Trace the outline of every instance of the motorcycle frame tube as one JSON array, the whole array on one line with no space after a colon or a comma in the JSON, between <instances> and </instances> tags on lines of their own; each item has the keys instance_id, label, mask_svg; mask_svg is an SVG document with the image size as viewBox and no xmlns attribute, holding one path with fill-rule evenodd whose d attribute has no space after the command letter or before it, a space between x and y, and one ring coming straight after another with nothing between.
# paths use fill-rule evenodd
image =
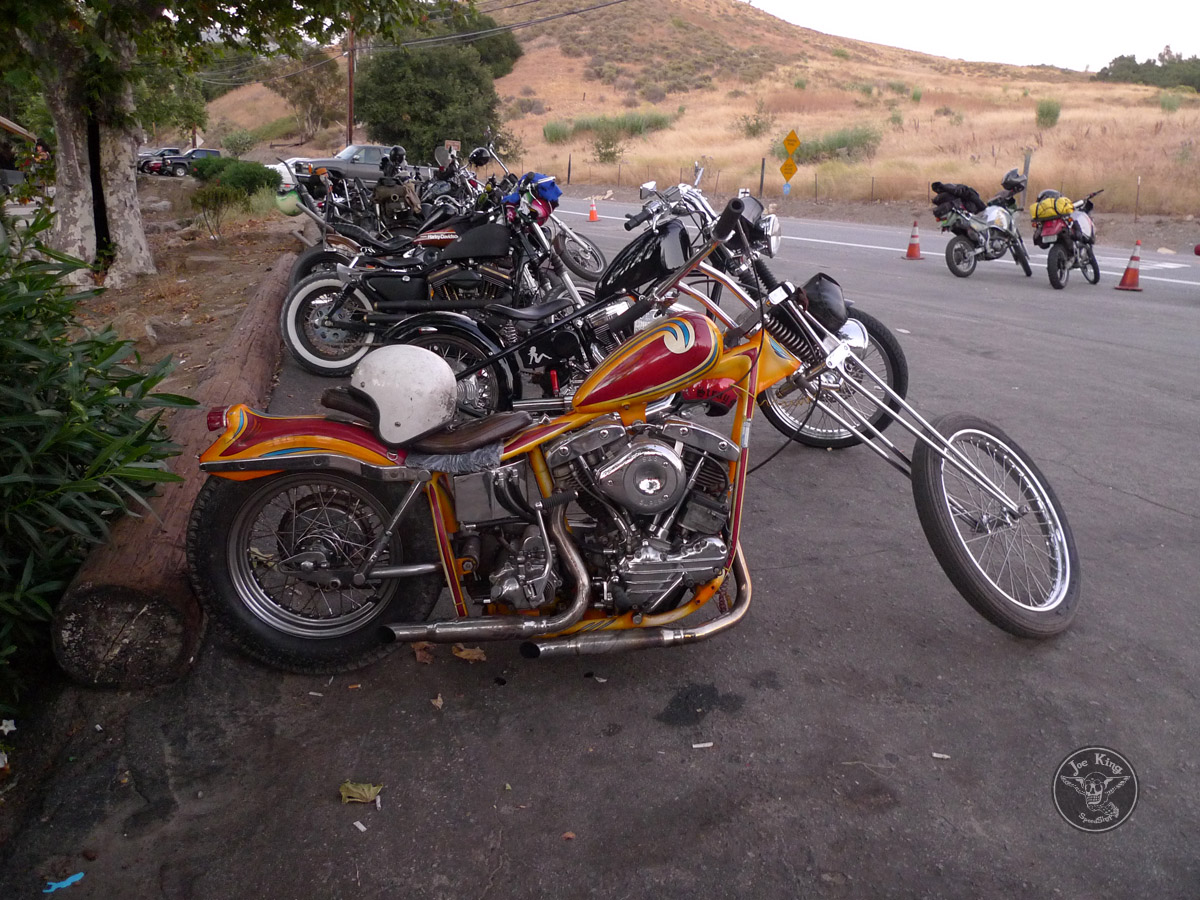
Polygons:
<instances>
[{"instance_id":1,"label":"motorcycle frame tube","mask_svg":"<svg viewBox=\"0 0 1200 900\"><path fill-rule=\"evenodd\" d=\"M515 363L510 352L499 349L502 345L502 340L492 329L463 314L447 311L436 311L412 315L384 333L382 340L387 343L402 343L425 330L456 335L478 342L492 353L476 366L456 374L456 380L462 380L495 363L499 363L506 379L503 389L514 401L522 398L522 387L519 364ZM523 345L513 345L513 350Z\"/></svg>"}]
</instances>

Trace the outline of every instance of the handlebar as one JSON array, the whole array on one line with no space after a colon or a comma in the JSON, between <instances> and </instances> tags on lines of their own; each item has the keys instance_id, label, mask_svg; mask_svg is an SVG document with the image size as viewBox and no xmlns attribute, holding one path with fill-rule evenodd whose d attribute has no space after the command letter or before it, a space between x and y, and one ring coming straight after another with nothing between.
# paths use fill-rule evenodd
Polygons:
<instances>
[{"instance_id":1,"label":"handlebar","mask_svg":"<svg viewBox=\"0 0 1200 900\"><path fill-rule=\"evenodd\" d=\"M718 240L725 241L732 235L736 226L744 211L745 205L740 198L731 198L713 228L713 235Z\"/></svg>"},{"instance_id":2,"label":"handlebar","mask_svg":"<svg viewBox=\"0 0 1200 900\"><path fill-rule=\"evenodd\" d=\"M657 212L648 206L639 213L635 214L627 214L624 226L625 230L630 231L650 220Z\"/></svg>"}]
</instances>

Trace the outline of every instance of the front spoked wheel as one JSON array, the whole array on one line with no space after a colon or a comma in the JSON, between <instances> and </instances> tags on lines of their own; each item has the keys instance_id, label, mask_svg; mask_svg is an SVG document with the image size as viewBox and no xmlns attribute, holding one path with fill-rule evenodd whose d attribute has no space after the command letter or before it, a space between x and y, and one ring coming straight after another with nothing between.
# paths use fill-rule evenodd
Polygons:
<instances>
[{"instance_id":1,"label":"front spoked wheel","mask_svg":"<svg viewBox=\"0 0 1200 900\"><path fill-rule=\"evenodd\" d=\"M379 641L378 627L389 622L427 620L435 605L443 580L437 575L370 580L356 587L352 580L383 532L408 486L370 483L354 477L314 471L274 475L243 482L211 477L202 488L194 504L188 530L187 549L192 584L207 612L223 624L243 651L258 660L287 671L322 674L347 671L376 661L394 648ZM388 540L371 568L438 561L427 500L419 496Z\"/></svg>"},{"instance_id":2,"label":"front spoked wheel","mask_svg":"<svg viewBox=\"0 0 1200 900\"><path fill-rule=\"evenodd\" d=\"M1032 276L1032 270L1028 253L1022 242L1018 240L1012 244L1012 251L1014 258L1024 273L1026 277Z\"/></svg>"},{"instance_id":3,"label":"front spoked wheel","mask_svg":"<svg viewBox=\"0 0 1200 900\"><path fill-rule=\"evenodd\" d=\"M867 396L852 388L838 372L830 372L823 376L821 393L836 396L823 398L835 408L843 404L853 407L878 429L884 430L893 418L887 410L899 410L898 402L888 399L881 388L867 376L864 367L871 370L900 397L907 397L908 367L903 350L893 333L876 318L853 307L841 336L849 337L856 323L865 331L867 342L865 348L855 347L854 354L863 365L852 362L847 364L847 376L869 391ZM819 408L812 408L814 396L804 389L796 387L789 390L786 380L759 394L758 402L765 416L778 431L805 445L825 449L844 449L862 442L834 418Z\"/></svg>"},{"instance_id":4,"label":"front spoked wheel","mask_svg":"<svg viewBox=\"0 0 1200 900\"><path fill-rule=\"evenodd\" d=\"M960 235L951 239L947 246L945 253L948 268L955 276L963 278L969 277L975 270L977 263L977 259L974 252L975 246L973 242Z\"/></svg>"},{"instance_id":5,"label":"front spoked wheel","mask_svg":"<svg viewBox=\"0 0 1200 900\"><path fill-rule=\"evenodd\" d=\"M1090 284L1097 284L1100 277L1100 273L1097 259L1093 249L1090 245L1086 249L1086 260L1082 262L1081 267L1085 280Z\"/></svg>"},{"instance_id":6,"label":"front spoked wheel","mask_svg":"<svg viewBox=\"0 0 1200 900\"><path fill-rule=\"evenodd\" d=\"M568 269L577 276L587 281L598 281L606 266L606 259L599 247L591 240L566 228L561 228L554 239L554 245Z\"/></svg>"},{"instance_id":7,"label":"front spoked wheel","mask_svg":"<svg viewBox=\"0 0 1200 900\"><path fill-rule=\"evenodd\" d=\"M1014 513L923 439L917 442L912 461L912 487L918 516L931 547L947 576L966 600L989 622L1014 635L1030 638L1046 638L1066 630L1075 615L1080 591L1079 560L1073 536L1055 493L1031 458L999 428L972 415L950 414L932 424L973 467L1018 508Z\"/></svg>"}]
</instances>

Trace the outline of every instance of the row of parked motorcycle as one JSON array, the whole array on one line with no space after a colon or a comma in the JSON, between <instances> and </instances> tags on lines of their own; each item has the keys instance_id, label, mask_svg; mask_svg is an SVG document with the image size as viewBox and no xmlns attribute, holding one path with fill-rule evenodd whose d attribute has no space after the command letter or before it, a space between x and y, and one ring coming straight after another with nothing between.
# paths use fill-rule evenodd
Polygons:
<instances>
[{"instance_id":1,"label":"row of parked motorcycle","mask_svg":"<svg viewBox=\"0 0 1200 900\"><path fill-rule=\"evenodd\" d=\"M350 377L322 394L325 416L271 417L241 404L209 413L216 440L200 459L209 477L193 508L187 543L194 588L246 653L281 668L308 673L345 671L378 659L398 642L520 639L526 656L597 653L691 643L717 635L744 619L751 600L751 580L740 546L754 415L759 410L788 441L829 450L865 445L907 477L924 534L949 580L982 616L1011 634L1040 639L1063 631L1075 616L1080 590L1079 559L1064 511L1033 459L996 425L962 412L928 420L908 401L909 363L893 331L849 302L837 281L820 272L800 287L775 277L768 262L781 248L780 222L750 195L731 199L719 213L696 185L642 186L642 211L627 217L626 230L640 232L611 259L556 217L560 190L552 177L530 171L518 177L486 146L463 160L442 153L434 186L387 174L407 210L386 207L330 171L316 172L300 205L324 227L323 243L300 259L280 323L284 341L299 365L318 374ZM428 621L441 590L448 589L456 617ZM476 172L492 161L505 172L482 180ZM896 428L916 439L911 453L900 448Z\"/></svg>"},{"instance_id":2,"label":"row of parked motorcycle","mask_svg":"<svg viewBox=\"0 0 1200 900\"><path fill-rule=\"evenodd\" d=\"M979 260L996 260L1010 254L1027 277L1032 275L1030 259L1017 223L1017 215L1020 208L1018 198L1027 189L1027 177L1012 169L1002 178L1001 191L985 202L974 188L964 184L932 182L933 211L943 232L954 233L945 250L947 266L954 275L965 279L973 273ZM1047 267L1050 284L1056 289L1065 289L1071 271L1078 268L1090 284L1098 284L1100 273L1094 250L1095 227L1090 214L1094 207L1093 198L1102 192L1102 188L1075 202L1054 190L1041 190L1030 210L1035 247L1049 250Z\"/></svg>"}]
</instances>

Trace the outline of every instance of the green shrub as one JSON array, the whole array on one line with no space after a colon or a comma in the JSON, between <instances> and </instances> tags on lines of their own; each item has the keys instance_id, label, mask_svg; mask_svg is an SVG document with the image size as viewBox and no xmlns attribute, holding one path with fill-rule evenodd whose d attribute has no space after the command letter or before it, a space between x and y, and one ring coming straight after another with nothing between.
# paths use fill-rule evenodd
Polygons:
<instances>
[{"instance_id":1,"label":"green shrub","mask_svg":"<svg viewBox=\"0 0 1200 900\"><path fill-rule=\"evenodd\" d=\"M214 178L231 165L237 161L232 158L228 157L206 157L195 161L190 166L191 174L203 182L207 182Z\"/></svg>"},{"instance_id":2,"label":"green shrub","mask_svg":"<svg viewBox=\"0 0 1200 900\"><path fill-rule=\"evenodd\" d=\"M914 88L911 94L911 98L913 103L920 103L923 95L921 88Z\"/></svg>"},{"instance_id":3,"label":"green shrub","mask_svg":"<svg viewBox=\"0 0 1200 900\"><path fill-rule=\"evenodd\" d=\"M764 101L760 98L756 104L754 112L740 116L736 120L738 128L746 137L755 138L768 133L774 127L775 121L774 116L767 112Z\"/></svg>"},{"instance_id":4,"label":"green shrub","mask_svg":"<svg viewBox=\"0 0 1200 900\"><path fill-rule=\"evenodd\" d=\"M797 78L793 83L793 87L799 90L805 90L807 86L807 79L803 78Z\"/></svg>"},{"instance_id":5,"label":"green shrub","mask_svg":"<svg viewBox=\"0 0 1200 900\"><path fill-rule=\"evenodd\" d=\"M1179 94L1170 92L1164 92L1159 95L1159 100L1160 108L1165 112L1172 113L1177 112L1180 107L1181 99Z\"/></svg>"},{"instance_id":6,"label":"green shrub","mask_svg":"<svg viewBox=\"0 0 1200 900\"><path fill-rule=\"evenodd\" d=\"M0 389L0 708L8 710L20 698L22 671L50 645L47 623L58 600L90 547L106 540L111 523L128 509L143 507L155 483L180 480L165 469L163 460L176 454L159 421L164 408L194 405L187 398L153 392L172 367L169 358L144 369L129 343L108 328L96 333L84 331L74 316L76 304L96 291L72 292L65 277L85 267L85 263L46 249L39 240L51 223L51 214L40 210L26 234L16 237L15 253L0 253L0 363L5 377Z\"/></svg>"},{"instance_id":7,"label":"green shrub","mask_svg":"<svg viewBox=\"0 0 1200 900\"><path fill-rule=\"evenodd\" d=\"M593 155L596 162L600 164L614 164L619 162L624 152L622 137L622 132L612 127L598 129L592 143Z\"/></svg>"},{"instance_id":8,"label":"green shrub","mask_svg":"<svg viewBox=\"0 0 1200 900\"><path fill-rule=\"evenodd\" d=\"M264 187L278 188L281 181L281 175L277 170L268 168L257 162L239 160L232 163L222 170L217 178L211 180L216 183L239 189L245 197Z\"/></svg>"},{"instance_id":9,"label":"green shrub","mask_svg":"<svg viewBox=\"0 0 1200 900\"><path fill-rule=\"evenodd\" d=\"M843 48L837 48L832 51L832 55L836 58L846 60L850 59L850 53Z\"/></svg>"},{"instance_id":10,"label":"green shrub","mask_svg":"<svg viewBox=\"0 0 1200 900\"><path fill-rule=\"evenodd\" d=\"M892 81L888 83L888 89L892 92L901 95L905 94L909 92L908 86L904 82Z\"/></svg>"},{"instance_id":11,"label":"green shrub","mask_svg":"<svg viewBox=\"0 0 1200 900\"><path fill-rule=\"evenodd\" d=\"M672 117L664 113L651 112L628 112L615 117L604 116L579 118L572 125L572 136L590 132L615 132L619 135L633 137L668 128L672 122Z\"/></svg>"},{"instance_id":12,"label":"green shrub","mask_svg":"<svg viewBox=\"0 0 1200 900\"><path fill-rule=\"evenodd\" d=\"M267 142L295 136L300 131L296 115L291 114L261 125L250 131L256 143Z\"/></svg>"},{"instance_id":13,"label":"green shrub","mask_svg":"<svg viewBox=\"0 0 1200 900\"><path fill-rule=\"evenodd\" d=\"M650 84L641 88L641 96L647 101L653 103L657 103L666 99L667 93L662 87L656 84Z\"/></svg>"},{"instance_id":14,"label":"green shrub","mask_svg":"<svg viewBox=\"0 0 1200 900\"><path fill-rule=\"evenodd\" d=\"M1038 102L1036 110L1036 123L1039 128L1050 128L1056 126L1058 122L1061 110L1061 105L1059 101L1052 99L1043 99Z\"/></svg>"},{"instance_id":15,"label":"green shrub","mask_svg":"<svg viewBox=\"0 0 1200 900\"><path fill-rule=\"evenodd\" d=\"M199 212L206 227L214 239L221 238L221 228L224 221L235 206L246 206L251 196L238 187L217 181L204 185L193 194L191 200L192 207Z\"/></svg>"},{"instance_id":16,"label":"green shrub","mask_svg":"<svg viewBox=\"0 0 1200 900\"><path fill-rule=\"evenodd\" d=\"M850 127L826 134L814 140L802 141L792 157L797 164L809 164L839 157L850 159L872 158L877 151L883 135L877 128L867 125L859 125ZM772 148L774 155L780 159L786 158L787 154L780 139Z\"/></svg>"},{"instance_id":17,"label":"green shrub","mask_svg":"<svg viewBox=\"0 0 1200 900\"><path fill-rule=\"evenodd\" d=\"M889 123L894 127L900 127L903 123L903 117L898 109L893 109L889 117Z\"/></svg>"},{"instance_id":18,"label":"green shrub","mask_svg":"<svg viewBox=\"0 0 1200 900\"><path fill-rule=\"evenodd\" d=\"M543 127L543 136L547 143L554 144L566 143L571 137L571 127L569 123L558 120L554 120L546 123Z\"/></svg>"},{"instance_id":19,"label":"green shrub","mask_svg":"<svg viewBox=\"0 0 1200 900\"><path fill-rule=\"evenodd\" d=\"M221 147L234 157L239 158L252 149L256 142L252 133L244 128L240 128L232 131L221 140Z\"/></svg>"}]
</instances>

